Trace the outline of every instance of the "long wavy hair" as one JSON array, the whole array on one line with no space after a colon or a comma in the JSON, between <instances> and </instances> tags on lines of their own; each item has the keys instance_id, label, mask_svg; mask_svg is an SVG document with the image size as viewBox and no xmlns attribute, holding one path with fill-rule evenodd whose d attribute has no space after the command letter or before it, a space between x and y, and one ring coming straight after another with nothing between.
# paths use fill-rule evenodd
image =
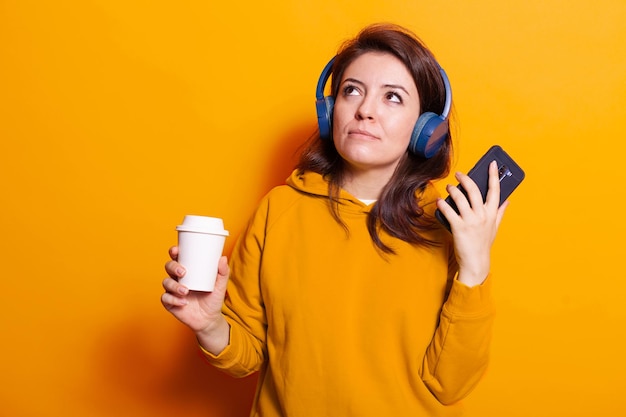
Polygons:
<instances>
[{"instance_id":1,"label":"long wavy hair","mask_svg":"<svg viewBox=\"0 0 626 417\"><path fill-rule=\"evenodd\" d=\"M367 226L372 240L377 247L385 253L391 254L395 251L380 239L381 229L392 236L415 245L429 247L437 244L424 236L438 226L433 217L425 214L420 196L430 181L445 177L450 171L452 148L452 138L449 134L439 151L429 160L407 151L367 217ZM403 27L391 24L375 24L365 28L354 38L344 43L335 58L332 69L331 94L336 98L345 69L357 58L367 52L385 52L393 55L402 61L413 77L420 98L420 111L442 114L445 103L445 87L439 70L439 66L433 55L415 34ZM311 137L301 155L296 168L300 173L311 171L323 175L329 181L329 194L331 215L345 228L339 214L339 196L346 172L345 164L331 140L321 140L318 132Z\"/></svg>"}]
</instances>

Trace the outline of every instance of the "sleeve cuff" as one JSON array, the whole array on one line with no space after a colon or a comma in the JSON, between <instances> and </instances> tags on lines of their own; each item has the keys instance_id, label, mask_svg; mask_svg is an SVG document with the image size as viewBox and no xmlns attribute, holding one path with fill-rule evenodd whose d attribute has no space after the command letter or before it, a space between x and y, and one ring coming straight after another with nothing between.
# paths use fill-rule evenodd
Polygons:
<instances>
[{"instance_id":1,"label":"sleeve cuff","mask_svg":"<svg viewBox=\"0 0 626 417\"><path fill-rule=\"evenodd\" d=\"M219 368L227 368L233 365L236 361L236 356L233 349L231 347L233 344L234 328L229 322L229 343L218 355L214 355L214 354L206 350L202 345L198 344L201 351L208 362L215 366Z\"/></svg>"},{"instance_id":2,"label":"sleeve cuff","mask_svg":"<svg viewBox=\"0 0 626 417\"><path fill-rule=\"evenodd\" d=\"M444 306L444 310L455 316L478 316L493 313L495 308L492 293L492 279L490 274L482 284L470 287L455 279L452 284L449 296Z\"/></svg>"}]
</instances>

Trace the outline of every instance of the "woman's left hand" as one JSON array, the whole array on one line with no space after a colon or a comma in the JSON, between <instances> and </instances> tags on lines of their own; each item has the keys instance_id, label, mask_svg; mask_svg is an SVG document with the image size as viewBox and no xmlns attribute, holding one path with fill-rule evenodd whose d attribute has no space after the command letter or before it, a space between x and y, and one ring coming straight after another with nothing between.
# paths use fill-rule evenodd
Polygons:
<instances>
[{"instance_id":1,"label":"woman's left hand","mask_svg":"<svg viewBox=\"0 0 626 417\"><path fill-rule=\"evenodd\" d=\"M490 270L490 252L499 226L509 201L506 201L499 207L500 195L500 187L497 164L494 160L489 166L489 185L485 203L477 184L468 176L459 172L455 176L467 193L467 198L456 186L448 185L447 190L459 210L459 215L442 199L438 199L437 206L450 223L459 270L458 280L469 286L479 285L486 279Z\"/></svg>"}]
</instances>

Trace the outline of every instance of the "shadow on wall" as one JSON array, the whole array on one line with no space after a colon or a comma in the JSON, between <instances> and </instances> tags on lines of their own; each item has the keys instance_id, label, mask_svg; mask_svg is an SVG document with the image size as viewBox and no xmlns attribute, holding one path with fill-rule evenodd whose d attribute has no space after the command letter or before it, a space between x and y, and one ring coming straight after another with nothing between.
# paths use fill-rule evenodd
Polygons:
<instances>
[{"instance_id":1,"label":"shadow on wall","mask_svg":"<svg viewBox=\"0 0 626 417\"><path fill-rule=\"evenodd\" d=\"M97 375L98 380L89 389L87 401L102 415L123 416L157 416L174 415L197 416L245 417L249 415L257 379L256 374L242 379L236 379L221 372L204 361L199 351L193 334L164 311L160 320L145 318L125 321L109 331L96 347L96 357L92 362L98 367L90 375ZM161 322L165 325L158 328L153 324Z\"/></svg>"},{"instance_id":2,"label":"shadow on wall","mask_svg":"<svg viewBox=\"0 0 626 417\"><path fill-rule=\"evenodd\" d=\"M309 140L316 131L316 127L315 122L304 124L292 125L290 130L284 133L280 140L276 141L275 149L270 160L265 164L266 168L266 184L263 191L263 195L273 187L285 183L285 179L290 175L299 159L300 154L305 147Z\"/></svg>"},{"instance_id":3,"label":"shadow on wall","mask_svg":"<svg viewBox=\"0 0 626 417\"><path fill-rule=\"evenodd\" d=\"M87 403L102 415L127 416L139 417L144 416L179 415L192 416L247 417L250 412L257 380L257 374L241 379L234 378L216 369L204 361L199 351L193 333L169 315L155 298L154 311L130 312L131 319L118 323L102 333L94 349L94 355L89 362L97 369L88 370L88 375L98 380L77 389L83 392ZM293 126L277 143L271 159L264 163L264 190L259 191L264 195L270 188L283 183L293 169L303 145L314 131L314 125Z\"/></svg>"}]
</instances>

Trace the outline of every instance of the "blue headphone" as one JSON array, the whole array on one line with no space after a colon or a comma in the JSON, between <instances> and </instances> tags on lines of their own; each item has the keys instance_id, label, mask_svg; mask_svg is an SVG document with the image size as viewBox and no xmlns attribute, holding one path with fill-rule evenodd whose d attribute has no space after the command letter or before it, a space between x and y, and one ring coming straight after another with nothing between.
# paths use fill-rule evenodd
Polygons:
<instances>
[{"instance_id":1,"label":"blue headphone","mask_svg":"<svg viewBox=\"0 0 626 417\"><path fill-rule=\"evenodd\" d=\"M450 84L447 76L444 70L440 66L439 68L445 88L445 103L443 111L441 115L431 112L426 112L420 115L413 130L408 149L413 153L425 158L429 158L436 154L443 144L448 136L449 130L448 118L452 101ZM320 134L321 139L330 139L332 136L332 119L334 103L334 97L330 96L324 96L324 88L331 74L332 66L335 58L332 58L325 66L318 81L316 89L316 109Z\"/></svg>"}]
</instances>

